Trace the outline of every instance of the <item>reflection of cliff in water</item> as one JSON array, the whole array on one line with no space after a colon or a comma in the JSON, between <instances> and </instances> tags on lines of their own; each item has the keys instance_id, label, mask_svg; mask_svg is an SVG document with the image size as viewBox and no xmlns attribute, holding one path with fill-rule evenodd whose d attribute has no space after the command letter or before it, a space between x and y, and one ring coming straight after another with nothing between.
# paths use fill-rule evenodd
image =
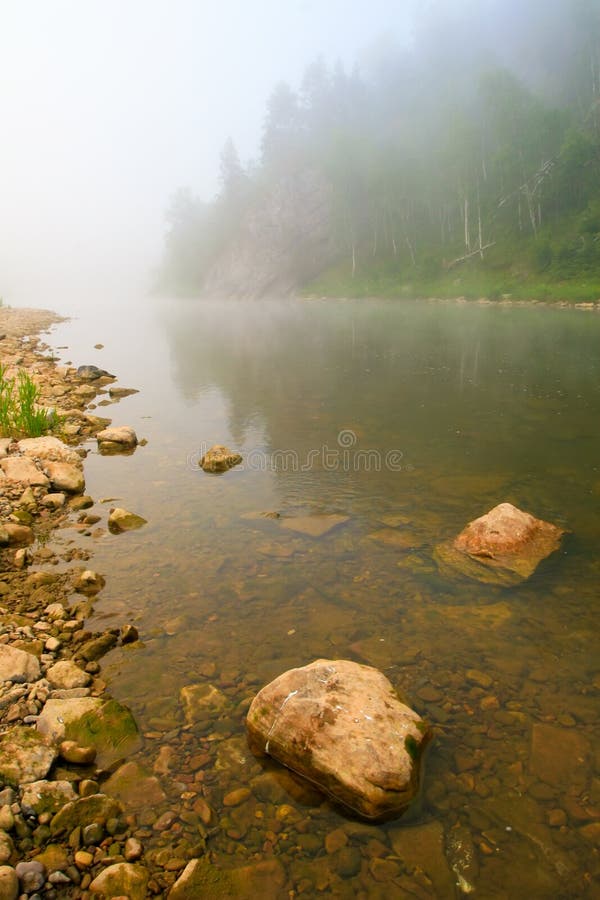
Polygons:
<instances>
[{"instance_id":1,"label":"reflection of cliff in water","mask_svg":"<svg viewBox=\"0 0 600 900\"><path fill-rule=\"evenodd\" d=\"M590 459L590 442L597 441L592 423L600 407L598 343L599 322L581 314L540 309L514 309L404 302L335 302L203 303L171 310L163 323L171 346L174 377L183 395L191 401L204 391L217 388L229 405L230 429L241 447L250 427L262 433L266 452L296 450L303 461L314 448L340 449L336 438L343 429L356 433L355 450L402 451L404 461L424 476L501 471L529 477L563 463L566 452ZM355 490L366 475L348 473L344 485ZM381 487L392 482L381 475Z\"/></svg>"}]
</instances>

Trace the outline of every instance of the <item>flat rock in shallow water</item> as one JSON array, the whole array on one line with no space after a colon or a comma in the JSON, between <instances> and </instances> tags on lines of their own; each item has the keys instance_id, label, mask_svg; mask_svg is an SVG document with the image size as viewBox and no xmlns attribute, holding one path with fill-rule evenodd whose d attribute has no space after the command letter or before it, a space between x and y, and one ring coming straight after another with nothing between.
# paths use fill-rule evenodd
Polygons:
<instances>
[{"instance_id":1,"label":"flat rock in shallow water","mask_svg":"<svg viewBox=\"0 0 600 900\"><path fill-rule=\"evenodd\" d=\"M17 785L44 779L51 767L57 755L56 749L49 745L43 736L30 727L17 726L0 736L0 779L9 785Z\"/></svg>"},{"instance_id":2,"label":"flat rock in shallow water","mask_svg":"<svg viewBox=\"0 0 600 900\"><path fill-rule=\"evenodd\" d=\"M108 518L108 526L110 531L114 533L119 533L125 531L138 529L147 524L147 520L136 514L121 508L115 508L110 511Z\"/></svg>"},{"instance_id":3,"label":"flat rock in shallow water","mask_svg":"<svg viewBox=\"0 0 600 900\"><path fill-rule=\"evenodd\" d=\"M532 775L561 791L574 790L580 793L589 785L593 769L593 753L588 739L575 728L563 728L542 723L534 723L532 730L530 760L529 768Z\"/></svg>"},{"instance_id":4,"label":"flat rock in shallow water","mask_svg":"<svg viewBox=\"0 0 600 900\"><path fill-rule=\"evenodd\" d=\"M166 796L157 778L144 770L139 764L133 761L129 761L118 768L110 777L104 785L106 792L117 799L128 809L135 809L157 806L165 800Z\"/></svg>"},{"instance_id":5,"label":"flat rock in shallow water","mask_svg":"<svg viewBox=\"0 0 600 900\"><path fill-rule=\"evenodd\" d=\"M194 859L189 862L169 893L169 900L190 900L190 898L211 898L211 900L255 900L261 898L272 900L283 900L289 896L289 891L284 890L286 879L285 871L280 861L273 859L259 861L240 868L230 869L221 869L211 863L208 858Z\"/></svg>"},{"instance_id":6,"label":"flat rock in shallow water","mask_svg":"<svg viewBox=\"0 0 600 900\"><path fill-rule=\"evenodd\" d=\"M109 389L109 394L111 398L116 399L120 399L138 393L138 389L132 389L121 387L111 386Z\"/></svg>"},{"instance_id":7,"label":"flat rock in shallow water","mask_svg":"<svg viewBox=\"0 0 600 900\"><path fill-rule=\"evenodd\" d=\"M407 530L399 530L394 527L387 527L368 534L368 537L372 540L399 550L408 550L418 548L422 546L424 542L412 532Z\"/></svg>"},{"instance_id":8,"label":"flat rock in shallow water","mask_svg":"<svg viewBox=\"0 0 600 900\"><path fill-rule=\"evenodd\" d=\"M216 718L228 705L228 698L218 688L208 683L186 685L181 689L180 696L184 709L186 721L190 724L210 718Z\"/></svg>"},{"instance_id":9,"label":"flat rock in shallow water","mask_svg":"<svg viewBox=\"0 0 600 900\"><path fill-rule=\"evenodd\" d=\"M58 835L72 832L76 827L93 823L105 825L108 819L118 817L122 811L121 805L115 800L103 794L98 793L71 801L62 807L53 818L50 824L50 828L53 835Z\"/></svg>"},{"instance_id":10,"label":"flat rock in shallow water","mask_svg":"<svg viewBox=\"0 0 600 900\"><path fill-rule=\"evenodd\" d=\"M420 758L430 734L429 727L416 713L398 699L388 679L376 669L345 660L317 660L309 665L288 671L261 690L254 699L248 712L247 723L251 746L258 752L266 753L315 784L335 800L365 818L374 820L400 815L409 805L418 790Z\"/></svg>"},{"instance_id":11,"label":"flat rock in shallow water","mask_svg":"<svg viewBox=\"0 0 600 900\"><path fill-rule=\"evenodd\" d=\"M65 740L75 741L81 747L95 747L97 754L96 763L99 768L104 768L140 749L142 742L137 725L130 711L116 700L105 700L101 698L83 697L85 698L51 699L47 701L37 721L38 731L57 744Z\"/></svg>"},{"instance_id":12,"label":"flat rock in shallow water","mask_svg":"<svg viewBox=\"0 0 600 900\"><path fill-rule=\"evenodd\" d=\"M320 537L328 533L339 526L343 525L349 520L349 516L331 514L329 515L312 515L289 518L282 519L280 524L282 528L300 533L312 537Z\"/></svg>"},{"instance_id":13,"label":"flat rock in shallow water","mask_svg":"<svg viewBox=\"0 0 600 900\"><path fill-rule=\"evenodd\" d=\"M435 557L442 571L461 574L478 581L509 586L517 584L531 576L541 561L559 549L564 530L550 523L540 520L508 503L501 503L483 516L469 523L455 540L441 543L435 548Z\"/></svg>"},{"instance_id":14,"label":"flat rock in shallow water","mask_svg":"<svg viewBox=\"0 0 600 900\"><path fill-rule=\"evenodd\" d=\"M390 838L394 852L404 863L409 870L420 869L430 878L436 892L435 897L452 897L456 896L455 885L455 879L446 858L444 851L444 833L442 825L438 822L431 822L423 825L395 827L390 831Z\"/></svg>"}]
</instances>

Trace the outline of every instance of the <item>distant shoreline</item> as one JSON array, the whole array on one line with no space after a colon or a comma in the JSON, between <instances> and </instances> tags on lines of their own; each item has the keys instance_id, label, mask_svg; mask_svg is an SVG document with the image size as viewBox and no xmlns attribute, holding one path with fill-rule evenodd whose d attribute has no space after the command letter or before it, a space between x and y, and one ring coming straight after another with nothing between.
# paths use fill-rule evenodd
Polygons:
<instances>
[{"instance_id":1,"label":"distant shoreline","mask_svg":"<svg viewBox=\"0 0 600 900\"><path fill-rule=\"evenodd\" d=\"M600 312L600 300L575 302L566 300L549 300L504 298L495 300L485 297L474 299L461 296L448 298L436 297L419 297L379 295L374 294L357 297L310 293L312 294L300 294L295 295L295 299L311 302L320 301L347 301L351 300L361 302L378 301L401 302L406 301L410 302L415 301L426 303L435 303L459 305L472 305L496 307L546 307L560 309L574 309L591 312Z\"/></svg>"}]
</instances>

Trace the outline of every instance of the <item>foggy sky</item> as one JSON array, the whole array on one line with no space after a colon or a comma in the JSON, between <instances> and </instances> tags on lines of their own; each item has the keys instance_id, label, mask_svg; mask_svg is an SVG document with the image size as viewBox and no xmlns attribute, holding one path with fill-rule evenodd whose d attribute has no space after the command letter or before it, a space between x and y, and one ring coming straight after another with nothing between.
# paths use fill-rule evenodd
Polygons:
<instances>
[{"instance_id":1,"label":"foggy sky","mask_svg":"<svg viewBox=\"0 0 600 900\"><path fill-rule=\"evenodd\" d=\"M484 65L507 64L552 99L562 88L546 65L569 49L569 25L577 0L236 0L0 0L0 294L7 303L46 305L61 310L69 290L81 304L92 289L108 293L141 276L149 284L151 267L160 263L165 227L164 212L177 188L188 187L203 200L211 200L218 187L219 153L228 136L232 137L244 162L257 156L267 97L281 79L298 88L305 67L320 56L332 66L339 58L349 71L357 60L365 73L383 59L389 47L414 48L421 55L418 79L426 81L429 71L437 86L454 67L468 68L475 55ZM544 44L547 52L541 56L533 51Z\"/></svg>"},{"instance_id":2,"label":"foggy sky","mask_svg":"<svg viewBox=\"0 0 600 900\"><path fill-rule=\"evenodd\" d=\"M86 285L110 284L159 262L164 228L164 211L176 187L188 186L206 200L216 191L219 150L230 134L244 159L256 156L267 95L280 79L298 84L304 67L321 53L331 63L339 57L350 67L363 48L382 35L397 37L401 44L410 39L410 0L179 0L0 0L0 293L8 303L35 302L60 308L62 293L76 286L84 303Z\"/></svg>"}]
</instances>

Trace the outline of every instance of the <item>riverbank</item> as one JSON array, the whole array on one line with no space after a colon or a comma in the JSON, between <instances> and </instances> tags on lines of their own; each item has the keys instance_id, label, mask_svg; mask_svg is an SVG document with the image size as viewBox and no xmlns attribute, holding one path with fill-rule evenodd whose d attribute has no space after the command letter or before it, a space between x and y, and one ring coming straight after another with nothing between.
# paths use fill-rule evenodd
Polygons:
<instances>
[{"instance_id":1,"label":"riverbank","mask_svg":"<svg viewBox=\"0 0 600 900\"><path fill-rule=\"evenodd\" d=\"M85 625L106 579L90 567L94 539L100 539L107 528L116 529L114 511L85 493L84 463L93 441L112 420L96 414L97 406L115 403L132 391L114 386L115 376L91 366L61 366L39 334L61 319L51 312L25 309L0 309L0 357L8 379L24 369L39 388L41 405L54 411L55 435L15 441L13 434L0 439L0 897L86 898L97 894L135 898L165 894L196 849L174 860L175 851L164 852L164 839L175 815L168 813L154 830L167 798L157 779L126 759L142 747L143 738L130 711L110 696L101 675L101 659L111 648L138 640L137 630L130 622L102 631L90 631ZM138 793L155 808L151 817L143 824L121 800ZM130 436L126 446L98 440L98 450L133 452L135 445ZM146 840L153 837L154 856L146 852ZM157 844L164 853L156 862Z\"/></svg>"},{"instance_id":2,"label":"riverbank","mask_svg":"<svg viewBox=\"0 0 600 900\"><path fill-rule=\"evenodd\" d=\"M494 267L472 262L431 276L410 269L397 272L383 266L365 266L365 270L357 270L354 277L346 263L330 268L305 287L303 295L350 298L375 297L382 299L430 299L479 301L545 304L568 308L583 307L590 303L600 307L600 277L589 273L579 278L562 279L530 272L526 263Z\"/></svg>"}]
</instances>

